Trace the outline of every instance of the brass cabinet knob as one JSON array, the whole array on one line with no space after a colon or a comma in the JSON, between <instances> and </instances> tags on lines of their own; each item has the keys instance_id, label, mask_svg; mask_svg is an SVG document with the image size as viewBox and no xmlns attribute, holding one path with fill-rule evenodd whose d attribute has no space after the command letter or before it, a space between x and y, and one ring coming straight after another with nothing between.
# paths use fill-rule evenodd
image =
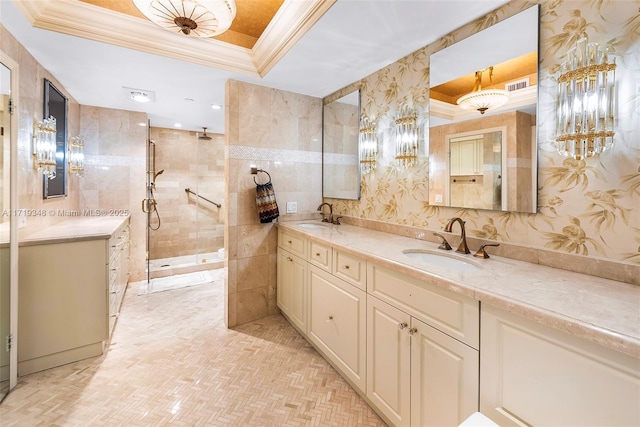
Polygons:
<instances>
[{"instance_id":1,"label":"brass cabinet knob","mask_svg":"<svg viewBox=\"0 0 640 427\"><path fill-rule=\"evenodd\" d=\"M401 330L407 327L409 325L405 322L401 322L399 325L399 329Z\"/></svg>"}]
</instances>

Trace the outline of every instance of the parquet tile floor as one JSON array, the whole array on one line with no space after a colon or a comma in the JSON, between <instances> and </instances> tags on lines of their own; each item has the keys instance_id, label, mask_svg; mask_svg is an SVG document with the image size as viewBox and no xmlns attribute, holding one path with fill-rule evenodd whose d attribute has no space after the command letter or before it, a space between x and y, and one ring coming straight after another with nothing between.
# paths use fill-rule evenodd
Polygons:
<instances>
[{"instance_id":1,"label":"parquet tile floor","mask_svg":"<svg viewBox=\"0 0 640 427\"><path fill-rule=\"evenodd\" d=\"M18 386L0 405L0 426L323 426L385 426L383 422L359 396L315 350L279 314L232 329L226 329L223 320L223 283L214 283L157 293L138 295L135 289L128 289L111 344L104 355L19 378Z\"/></svg>"}]
</instances>

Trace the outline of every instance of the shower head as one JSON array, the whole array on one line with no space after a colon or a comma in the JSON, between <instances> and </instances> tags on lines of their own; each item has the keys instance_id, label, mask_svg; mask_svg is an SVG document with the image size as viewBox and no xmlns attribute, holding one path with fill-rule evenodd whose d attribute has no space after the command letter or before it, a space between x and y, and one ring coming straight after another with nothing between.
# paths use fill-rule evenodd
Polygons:
<instances>
[{"instance_id":1,"label":"shower head","mask_svg":"<svg viewBox=\"0 0 640 427\"><path fill-rule=\"evenodd\" d=\"M164 169L161 170L154 175L153 180L155 183L156 178L164 172Z\"/></svg>"},{"instance_id":2,"label":"shower head","mask_svg":"<svg viewBox=\"0 0 640 427\"><path fill-rule=\"evenodd\" d=\"M207 127L203 127L203 132L198 138L198 140L206 140L208 141L212 139L211 137L206 134L206 131Z\"/></svg>"}]
</instances>

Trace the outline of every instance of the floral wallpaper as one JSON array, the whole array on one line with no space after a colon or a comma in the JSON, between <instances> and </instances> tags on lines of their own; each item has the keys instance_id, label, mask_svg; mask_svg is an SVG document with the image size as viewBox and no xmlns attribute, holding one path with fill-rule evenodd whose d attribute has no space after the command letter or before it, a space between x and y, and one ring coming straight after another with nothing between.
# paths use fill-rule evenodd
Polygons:
<instances>
[{"instance_id":1,"label":"floral wallpaper","mask_svg":"<svg viewBox=\"0 0 640 427\"><path fill-rule=\"evenodd\" d=\"M377 170L361 178L361 200L330 200L339 214L397 224L440 230L449 218L460 215L466 222L468 234L477 237L640 265L640 1L594 0L573 1L565 0L528 1L514 0L480 19L470 23L367 77L327 97L325 102L361 87L362 114L378 121L381 154ZM420 164L408 170L397 169L393 161L392 123L399 105L407 103L417 108L419 125L428 133L429 55L536 4L540 4L540 63L538 135L538 212L531 214L442 207L428 205L428 162L426 152ZM617 52L618 120L613 148L598 157L581 160L566 159L557 154L554 145L556 74L568 50L582 37L587 37L590 42L609 43Z\"/></svg>"}]
</instances>

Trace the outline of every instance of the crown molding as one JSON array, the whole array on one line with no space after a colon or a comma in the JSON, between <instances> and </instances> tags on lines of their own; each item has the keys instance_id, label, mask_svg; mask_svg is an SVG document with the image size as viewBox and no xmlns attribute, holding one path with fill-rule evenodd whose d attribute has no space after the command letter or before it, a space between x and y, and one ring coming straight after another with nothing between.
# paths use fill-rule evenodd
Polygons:
<instances>
[{"instance_id":1,"label":"crown molding","mask_svg":"<svg viewBox=\"0 0 640 427\"><path fill-rule=\"evenodd\" d=\"M52 31L180 60L261 78L275 65L337 0L310 0L306 1L286 0L252 50L209 38L203 39L182 37L178 34L173 34L158 27L150 21L116 12L77 0L58 0L52 1L30 0L13 0L17 7L33 27Z\"/></svg>"},{"instance_id":2,"label":"crown molding","mask_svg":"<svg viewBox=\"0 0 640 427\"><path fill-rule=\"evenodd\" d=\"M264 76L297 42L337 0L309 0L305 1L285 0L282 5L253 48L253 54L256 70L260 76Z\"/></svg>"}]
</instances>

